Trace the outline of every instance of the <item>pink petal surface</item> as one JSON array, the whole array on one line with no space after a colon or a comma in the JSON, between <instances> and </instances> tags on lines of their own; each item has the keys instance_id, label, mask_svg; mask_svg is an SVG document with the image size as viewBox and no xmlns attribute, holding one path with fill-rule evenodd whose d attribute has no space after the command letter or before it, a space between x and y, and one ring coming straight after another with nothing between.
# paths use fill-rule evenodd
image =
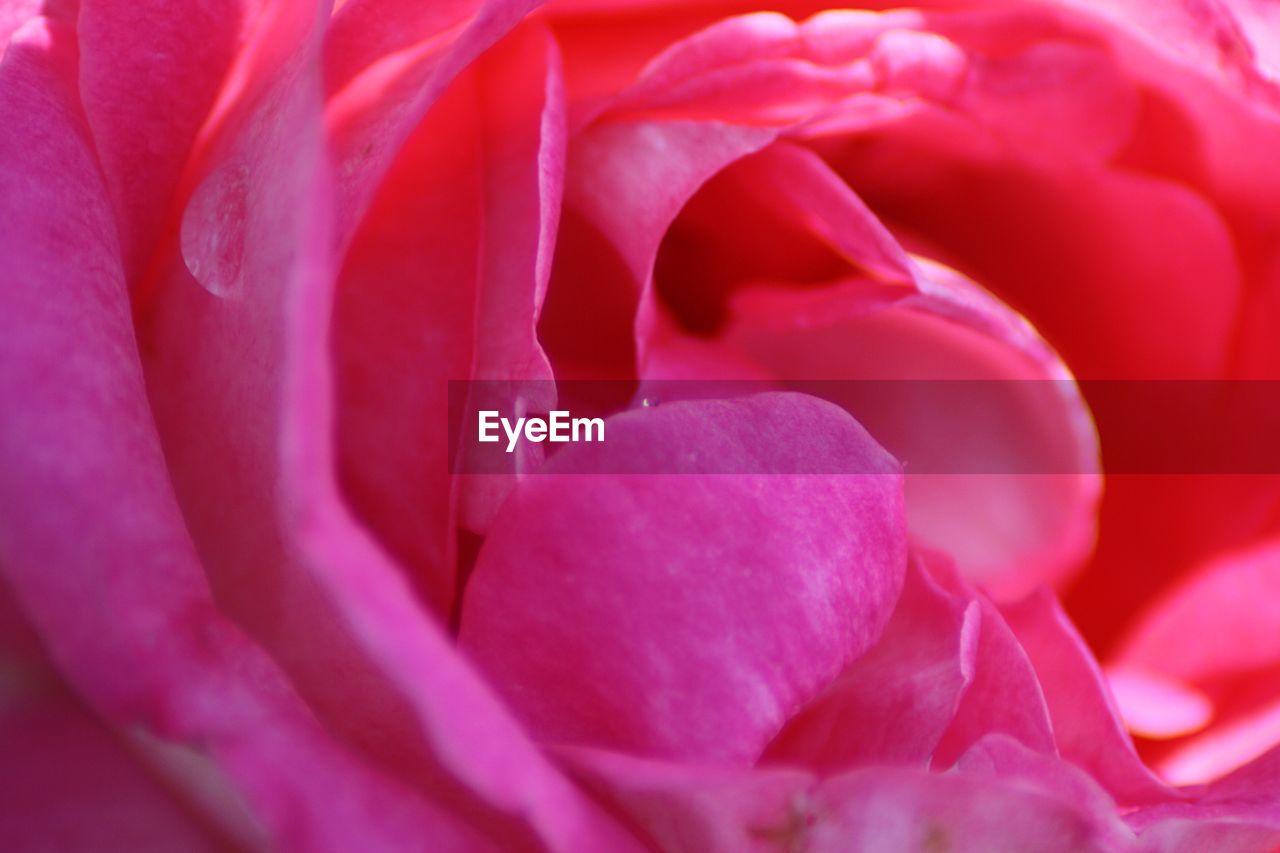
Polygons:
<instances>
[{"instance_id":1,"label":"pink petal surface","mask_svg":"<svg viewBox=\"0 0 1280 853\"><path fill-rule=\"evenodd\" d=\"M558 217L564 141L556 54L543 30L523 28L492 51L449 90L403 149L348 251L340 277L335 316L341 464L344 486L359 512L414 575L440 613L449 614L454 594L453 515L457 486L448 476L447 380L465 378L547 380L551 373L534 332L547 280ZM506 490L494 478L463 484L462 524L481 531ZM554 401L539 401L540 409L552 408Z\"/></svg>"},{"instance_id":2,"label":"pink petal surface","mask_svg":"<svg viewBox=\"0 0 1280 853\"><path fill-rule=\"evenodd\" d=\"M864 653L883 629L900 588L905 557L897 465L844 412L811 397L766 394L734 401L678 402L626 412L606 421L606 444L571 446L549 461L545 474L527 479L508 503L481 550L464 602L459 639L539 737L549 742L614 747L649 756L741 763L751 762L784 721L850 661ZM682 459L704 459L729 474L669 474ZM593 475L621 458L639 475ZM849 475L816 477L787 473L797 470L848 470Z\"/></svg>"},{"instance_id":3,"label":"pink petal surface","mask_svg":"<svg viewBox=\"0 0 1280 853\"><path fill-rule=\"evenodd\" d=\"M334 279L331 176L325 154L316 22L301 8L265 36L296 49L269 54L285 64L263 73L276 87L229 116L210 145L204 180L184 217L184 258L172 259L147 329L148 379L175 483L220 603L271 651L327 726L383 768L413 780L508 844L531 844L539 836L551 847L596 843L627 847L625 837L550 767L418 603L404 575L345 509L336 484L329 338Z\"/></svg>"},{"instance_id":4,"label":"pink petal surface","mask_svg":"<svg viewBox=\"0 0 1280 853\"><path fill-rule=\"evenodd\" d=\"M80 48L80 93L102 166L119 217L126 274L133 283L167 234L180 178L201 127L205 123L256 14L269 14L241 0L226 0L194 7L188 15L175 16L169 3L160 0L138 3L119 3L84 0L77 25Z\"/></svg>"},{"instance_id":5,"label":"pink petal surface","mask_svg":"<svg viewBox=\"0 0 1280 853\"><path fill-rule=\"evenodd\" d=\"M0 783L0 847L18 853L49 850L82 851L121 849L141 851L213 851L227 843L186 810L173 793L165 790L99 722L64 696L30 693L18 697L6 685L0 706L0 748L5 756L5 777Z\"/></svg>"},{"instance_id":6,"label":"pink petal surface","mask_svg":"<svg viewBox=\"0 0 1280 853\"><path fill-rule=\"evenodd\" d=\"M947 592L932 580L916 555L908 564L903 591L883 635L871 650L842 671L812 702L791 719L767 749L764 759L767 763L797 764L826 773L864 763L914 763L926 767L973 678L980 623L978 603Z\"/></svg>"},{"instance_id":7,"label":"pink petal surface","mask_svg":"<svg viewBox=\"0 0 1280 853\"><path fill-rule=\"evenodd\" d=\"M812 809L822 817L807 835L807 849L819 851L866 850L922 850L941 848L954 851L1033 850L1042 851L1123 850L1128 839L1115 823L1090 812L1075 800L1017 781L975 773L930 774L916 769L861 769L823 783L814 797Z\"/></svg>"},{"instance_id":8,"label":"pink petal surface","mask_svg":"<svg viewBox=\"0 0 1280 853\"><path fill-rule=\"evenodd\" d=\"M1058 750L1048 707L1034 668L1027 654L995 605L983 597L979 597L980 629L974 658L972 679L945 733L939 741L932 755L931 767L941 771L954 765L969 748L988 735L1003 735L1034 751L1046 754L1057 754ZM935 557L930 564L938 571L939 562Z\"/></svg>"},{"instance_id":9,"label":"pink petal surface","mask_svg":"<svg viewBox=\"0 0 1280 853\"><path fill-rule=\"evenodd\" d=\"M781 849L894 851L943 849L967 851L1009 850L1115 851L1131 849L1134 834L1116 818L1107 795L1070 764L1029 754L1011 742L990 741L974 752L970 767L941 775L914 768L867 767L827 779L784 768L737 770L638 759L595 750L565 749L557 751L579 780L617 812L644 829L654 845L663 850L690 851L711 849L769 851Z\"/></svg>"},{"instance_id":10,"label":"pink petal surface","mask_svg":"<svg viewBox=\"0 0 1280 853\"><path fill-rule=\"evenodd\" d=\"M1157 600L1136 623L1118 652L1117 659L1191 682L1240 673L1274 664L1280 657L1280 635L1275 627L1280 623L1280 542L1268 541L1249 549L1217 559Z\"/></svg>"},{"instance_id":11,"label":"pink petal surface","mask_svg":"<svg viewBox=\"0 0 1280 853\"><path fill-rule=\"evenodd\" d=\"M1161 802L1177 795L1156 778L1139 758L1129 735L1124 731L1101 669L1055 599L1046 591L1042 591L1002 610L1034 666L1050 712L1056 743L1062 756L1087 771L1123 805Z\"/></svg>"},{"instance_id":12,"label":"pink petal surface","mask_svg":"<svg viewBox=\"0 0 1280 853\"><path fill-rule=\"evenodd\" d=\"M781 845L797 842L803 831L814 779L808 772L788 769L746 770L650 760L608 751L574 747L556 749L556 754L582 786L641 829L652 845L664 851L695 853L708 850L776 850Z\"/></svg>"},{"instance_id":13,"label":"pink petal surface","mask_svg":"<svg viewBox=\"0 0 1280 853\"><path fill-rule=\"evenodd\" d=\"M1164 775L1180 783L1206 782L1257 757L1280 741L1280 696L1272 685L1272 672L1280 656L1280 640L1276 633L1275 591L1280 580L1280 546L1268 539L1248 549L1214 559L1156 601L1137 620L1115 656L1119 667L1134 667L1187 686L1209 707L1213 722L1175 733L1193 736L1152 756Z\"/></svg>"},{"instance_id":14,"label":"pink petal surface","mask_svg":"<svg viewBox=\"0 0 1280 853\"><path fill-rule=\"evenodd\" d=\"M1022 594L1038 582L1061 579L1079 564L1093 542L1093 515L1100 491L1096 440L1089 414L1061 360L1016 314L966 279L945 268L917 261L910 269L913 285L895 301L859 280L821 290L762 288L740 292L724 339L780 380L842 379L977 380L1008 382L1006 392L977 406L951 406L920 416L929 399L880 399L868 386L841 388L839 402L862 419L921 474L908 476L908 515L914 534L924 543L953 553L968 576L1005 598ZM865 209L845 187L842 217L832 206L806 205L807 216L830 222L866 219ZM791 167L830 172L811 152L776 161L778 182L804 186ZM990 460L984 473L946 473L948 454Z\"/></svg>"},{"instance_id":15,"label":"pink petal surface","mask_svg":"<svg viewBox=\"0 0 1280 853\"><path fill-rule=\"evenodd\" d=\"M87 130L77 119L68 31L39 21L25 29L0 68L0 109L7 117L0 140L0 163L25 162L25 168L2 171L5 204L23 206L0 246L7 261L0 291L6 304L0 391L6 410L19 414L0 421L0 449L7 475L1 488L0 563L21 607L41 634L57 667L95 708L120 724L141 724L161 737L198 745L226 772L279 843L301 849L349 849L354 845L402 848L425 833L460 842L469 835L455 819L369 769L318 728L273 664L216 612L172 494L148 408L137 358L109 199L90 153ZM33 157L28 133L43 127L40 155ZM71 225L78 237L72 244L56 240Z\"/></svg>"}]
</instances>

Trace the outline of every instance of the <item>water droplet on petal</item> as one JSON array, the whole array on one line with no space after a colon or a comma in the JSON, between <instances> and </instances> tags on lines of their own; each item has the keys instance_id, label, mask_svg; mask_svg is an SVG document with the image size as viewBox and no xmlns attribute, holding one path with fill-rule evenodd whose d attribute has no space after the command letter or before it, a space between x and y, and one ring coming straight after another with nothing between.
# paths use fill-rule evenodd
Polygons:
<instances>
[{"instance_id":1,"label":"water droplet on petal","mask_svg":"<svg viewBox=\"0 0 1280 853\"><path fill-rule=\"evenodd\" d=\"M185 264L193 276L205 289L220 297L231 297L239 288L244 250L247 212L248 170L242 165L234 162L222 165L208 176L195 191L184 213L180 231L181 251Z\"/></svg>"},{"instance_id":2,"label":"water droplet on petal","mask_svg":"<svg viewBox=\"0 0 1280 853\"><path fill-rule=\"evenodd\" d=\"M656 407L659 403L659 399L652 397L645 397L640 402L642 407L647 408Z\"/></svg>"}]
</instances>

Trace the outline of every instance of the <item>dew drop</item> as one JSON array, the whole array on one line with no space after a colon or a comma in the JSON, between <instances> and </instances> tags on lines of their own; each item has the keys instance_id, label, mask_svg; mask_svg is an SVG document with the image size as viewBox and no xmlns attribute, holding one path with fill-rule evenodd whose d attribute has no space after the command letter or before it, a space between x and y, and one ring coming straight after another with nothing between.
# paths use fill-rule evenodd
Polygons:
<instances>
[{"instance_id":1,"label":"dew drop","mask_svg":"<svg viewBox=\"0 0 1280 853\"><path fill-rule=\"evenodd\" d=\"M659 404L659 400L657 398L649 397L645 397L640 400L640 405L645 408L650 408L655 407Z\"/></svg>"},{"instance_id":2,"label":"dew drop","mask_svg":"<svg viewBox=\"0 0 1280 853\"><path fill-rule=\"evenodd\" d=\"M229 297L238 292L244 251L247 212L248 170L242 165L234 162L222 165L208 176L195 191L184 213L180 231L181 251L185 263L194 278L207 290L217 296Z\"/></svg>"}]
</instances>

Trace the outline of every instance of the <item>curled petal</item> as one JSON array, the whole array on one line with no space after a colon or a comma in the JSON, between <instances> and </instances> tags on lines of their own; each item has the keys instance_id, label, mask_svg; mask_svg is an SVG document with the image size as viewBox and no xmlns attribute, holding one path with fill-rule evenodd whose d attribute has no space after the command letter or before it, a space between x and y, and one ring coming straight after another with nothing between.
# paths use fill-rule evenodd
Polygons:
<instances>
[{"instance_id":1,"label":"curled petal","mask_svg":"<svg viewBox=\"0 0 1280 853\"><path fill-rule=\"evenodd\" d=\"M798 395L767 394L730 401L677 402L623 413L605 422L606 443L572 445L551 459L544 472L527 479L509 501L482 548L464 602L459 641L498 685L537 736L548 742L624 748L642 755L743 764L753 761L781 724L849 662L867 650L883 629L901 587L905 556L897 465L844 412L824 402ZM719 474L673 473L684 459L708 461ZM856 472L838 476L795 474L796 470ZM621 459L632 474L594 474L615 469Z\"/></svg>"}]
</instances>

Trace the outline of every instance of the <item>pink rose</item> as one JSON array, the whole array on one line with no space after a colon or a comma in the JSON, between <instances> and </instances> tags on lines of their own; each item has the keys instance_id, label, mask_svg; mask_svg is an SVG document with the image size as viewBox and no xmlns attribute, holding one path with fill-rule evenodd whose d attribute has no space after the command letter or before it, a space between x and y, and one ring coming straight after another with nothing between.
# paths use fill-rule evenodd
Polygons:
<instances>
[{"instance_id":1,"label":"pink rose","mask_svg":"<svg viewBox=\"0 0 1280 853\"><path fill-rule=\"evenodd\" d=\"M1280 165L1280 15L1266 1L961 3L885 12L676 0L347 0L338 4L0 1L0 753L6 758L0 837L3 850L284 848L306 850L1274 850L1280 841L1280 483L1274 471L1200 467L1196 447L1253 446L1218 402L1163 412L1131 397L1280 377ZM449 433L483 403L529 415L578 404L603 418L602 444L483 446ZM1164 469L1136 464L1149 444L1193 450Z\"/></svg>"}]
</instances>

